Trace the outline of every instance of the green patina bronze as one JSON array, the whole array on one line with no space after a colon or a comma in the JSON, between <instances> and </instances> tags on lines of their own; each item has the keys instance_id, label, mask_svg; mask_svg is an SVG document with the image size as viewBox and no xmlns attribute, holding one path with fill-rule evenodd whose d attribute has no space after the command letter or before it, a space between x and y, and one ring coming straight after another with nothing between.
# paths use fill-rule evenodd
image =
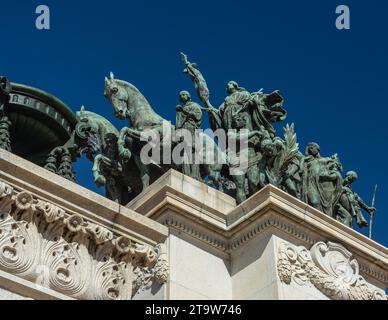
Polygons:
<instances>
[{"instance_id":1,"label":"green patina bronze","mask_svg":"<svg viewBox=\"0 0 388 320\"><path fill-rule=\"evenodd\" d=\"M11 151L11 140L10 136L11 122L5 112L5 108L7 103L9 102L11 90L12 90L11 85L7 78L0 76L0 147L8 151Z\"/></svg>"},{"instance_id":2,"label":"green patina bronze","mask_svg":"<svg viewBox=\"0 0 388 320\"><path fill-rule=\"evenodd\" d=\"M0 96L3 96L2 101L0 125L2 148L6 149L39 165L44 165L48 154L54 148L61 145L69 139L76 123L76 119L70 108L61 101L48 93L32 87L20 84L7 82L6 89L0 90ZM3 79L3 89L6 84Z\"/></svg>"},{"instance_id":3,"label":"green patina bronze","mask_svg":"<svg viewBox=\"0 0 388 320\"><path fill-rule=\"evenodd\" d=\"M169 140L163 142L163 124L170 126L167 131L172 131L176 128L156 113L142 93L133 85L126 81L115 79L112 73L110 77L105 79L105 86L104 95L111 103L113 107L115 116L121 120L128 119L130 127L125 127L121 129L118 140L119 156L124 162L134 157L142 178L143 186L143 190L170 168L179 169L174 163L164 163L156 165L152 163L146 164L140 161L140 150L146 144L141 139L141 133L148 129L151 129L158 133L162 142L160 151L162 160L165 146L169 150L173 149L173 141ZM211 164L206 163L206 158L199 167L202 177L206 176L213 185L222 190L222 183L220 174L222 167L221 160ZM224 156L213 139L204 133L198 135L202 148L201 153L205 158L208 153L214 154L214 158L220 157Z\"/></svg>"},{"instance_id":4,"label":"green patina bronze","mask_svg":"<svg viewBox=\"0 0 388 320\"><path fill-rule=\"evenodd\" d=\"M44 91L23 85L11 83L4 77L0 77L0 147L13 152L70 180L75 180L72 164L84 153L93 163L93 180L99 186L105 186L107 197L122 204L126 204L169 169L173 168L231 195L240 203L268 184L274 185L351 228L354 220L361 228L369 225L362 213L362 209L373 216L376 209L367 205L351 188L358 176L353 170L342 177L342 165L337 155L322 157L318 143L309 143L304 154L300 152L294 125L286 125L283 130L284 138L278 137L272 124L285 120L287 115L283 98L278 90L266 95L262 90L251 92L241 87L234 81L229 81L226 87L227 95L218 109L210 103L210 92L204 77L196 64L190 62L185 54L181 54L185 66L184 71L193 83L202 106L193 101L189 91L181 91L179 95L180 104L176 108L176 126L170 124L170 130L186 129L190 133L192 144L185 146L195 154L197 146L192 142L199 138L203 158L200 164L193 163L184 158L183 164L146 164L141 161L140 152L147 142L141 140L141 134L149 128L158 132L162 140L161 154L167 147L169 151L178 143L184 140L166 142L163 132L164 119L156 113L142 93L134 86L126 81L115 79L113 73L105 81L104 95L112 105L116 117L122 120L127 119L130 125L119 130L107 119L83 108L75 114L61 101ZM222 151L216 140L205 134L196 132L202 126L202 111L206 111L212 130L222 129L228 132L228 141L239 141L245 133L248 139L248 162L246 172L233 171L235 164L233 156ZM209 153L216 163L206 163Z\"/></svg>"},{"instance_id":5,"label":"green patina bronze","mask_svg":"<svg viewBox=\"0 0 388 320\"><path fill-rule=\"evenodd\" d=\"M189 130L187 131L191 133L191 140L192 144L187 146L188 148L192 149L192 154L196 153L195 152L195 147L194 143L197 138L196 135L196 130L201 128L202 118L202 114L201 107L196 103L191 100L191 94L187 91L181 91L179 95L180 101L183 105L178 105L176 109L177 112L176 117L176 130L183 129ZM183 163L180 169L183 173L189 176L201 181L200 168L199 164L195 164L194 161L186 161L186 163Z\"/></svg>"},{"instance_id":6,"label":"green patina bronze","mask_svg":"<svg viewBox=\"0 0 388 320\"><path fill-rule=\"evenodd\" d=\"M367 227L368 223L364 217L362 213L361 209L364 209L368 214L372 215L375 213L376 209L367 205L358 194L351 189L351 185L358 179L358 174L354 171L349 171L344 179L342 184L342 188L339 200L335 206L335 210L337 219L352 228L352 220L355 220L359 227Z\"/></svg>"}]
</instances>

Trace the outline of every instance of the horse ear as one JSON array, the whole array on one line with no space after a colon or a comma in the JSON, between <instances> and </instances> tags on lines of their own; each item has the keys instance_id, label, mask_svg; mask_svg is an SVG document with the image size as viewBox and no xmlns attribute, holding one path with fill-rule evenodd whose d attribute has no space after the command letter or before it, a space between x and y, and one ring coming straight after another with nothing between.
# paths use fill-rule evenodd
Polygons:
<instances>
[{"instance_id":1,"label":"horse ear","mask_svg":"<svg viewBox=\"0 0 388 320\"><path fill-rule=\"evenodd\" d=\"M108 79L105 75L105 82L108 82Z\"/></svg>"},{"instance_id":2,"label":"horse ear","mask_svg":"<svg viewBox=\"0 0 388 320\"><path fill-rule=\"evenodd\" d=\"M83 105L82 105L79 112L79 117L81 121L84 117L85 110L85 106Z\"/></svg>"},{"instance_id":3,"label":"horse ear","mask_svg":"<svg viewBox=\"0 0 388 320\"><path fill-rule=\"evenodd\" d=\"M114 75L113 72L110 72L110 79L113 80L114 79Z\"/></svg>"}]
</instances>

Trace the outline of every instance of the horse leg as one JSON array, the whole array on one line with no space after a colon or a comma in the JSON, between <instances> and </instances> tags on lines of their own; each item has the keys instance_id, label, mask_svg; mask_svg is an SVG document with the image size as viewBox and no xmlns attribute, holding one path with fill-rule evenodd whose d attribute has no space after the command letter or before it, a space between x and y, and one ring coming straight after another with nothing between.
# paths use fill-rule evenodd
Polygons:
<instances>
[{"instance_id":1,"label":"horse leg","mask_svg":"<svg viewBox=\"0 0 388 320\"><path fill-rule=\"evenodd\" d=\"M104 186L106 183L106 178L103 176L101 168L101 164L103 161L103 155L100 154L96 156L94 160L92 169L94 181L97 186Z\"/></svg>"},{"instance_id":2,"label":"horse leg","mask_svg":"<svg viewBox=\"0 0 388 320\"><path fill-rule=\"evenodd\" d=\"M146 165L142 163L139 157L134 157L136 166L137 166L139 170L142 183L142 191L144 191L150 184L150 170L149 165Z\"/></svg>"},{"instance_id":3,"label":"horse leg","mask_svg":"<svg viewBox=\"0 0 388 320\"><path fill-rule=\"evenodd\" d=\"M129 160L131 157L131 152L127 147L126 142L127 144L127 139L128 131L131 130L127 127L125 127L121 129L117 143L118 150L119 152L119 156L125 161L129 161Z\"/></svg>"}]
</instances>

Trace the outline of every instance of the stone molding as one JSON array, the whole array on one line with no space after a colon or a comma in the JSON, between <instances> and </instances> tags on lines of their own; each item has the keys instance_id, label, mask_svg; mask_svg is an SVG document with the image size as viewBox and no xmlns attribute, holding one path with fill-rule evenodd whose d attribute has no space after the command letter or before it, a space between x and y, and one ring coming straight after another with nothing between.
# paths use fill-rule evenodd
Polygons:
<instances>
[{"instance_id":1,"label":"stone molding","mask_svg":"<svg viewBox=\"0 0 388 320\"><path fill-rule=\"evenodd\" d=\"M301 286L313 286L330 298L336 300L388 300L384 291L374 288L367 283L363 277L359 275L359 265L356 259L352 259L352 254L340 244L332 242L318 242L309 250L302 246L297 246L287 243L281 243L279 248L277 268L279 277L282 282L288 285L292 283Z\"/></svg>"},{"instance_id":2,"label":"stone molding","mask_svg":"<svg viewBox=\"0 0 388 320\"><path fill-rule=\"evenodd\" d=\"M171 228L184 232L193 237L213 247L226 253L231 253L239 248L255 237L270 228L275 227L296 238L309 244L314 244L317 240L312 239L311 236L302 230L297 228L293 224L288 224L284 221L282 221L274 216L269 215L263 216L260 220L253 224L248 229L234 237L224 237L220 234L210 232L207 230L203 230L195 223L191 221L169 213L160 220L161 223Z\"/></svg>"},{"instance_id":3,"label":"stone molding","mask_svg":"<svg viewBox=\"0 0 388 320\"><path fill-rule=\"evenodd\" d=\"M14 279L20 279L19 287L29 287L30 297L39 298L36 294L46 287L45 296L62 299L66 297L77 299L130 299L132 295L164 283L170 277L165 244L168 232L184 239L220 258L229 260L239 256L249 241L259 241L271 235L297 245L309 248L324 240L339 242L351 252L359 265L359 271L371 287L384 288L388 285L388 249L345 226L274 187L269 185L243 203L237 206L225 195L201 183L171 170L126 207L121 206L5 151L0 150L0 178L2 182L0 204L0 258L0 274L10 276L6 286L14 281L7 290L22 293ZM16 257L16 267L6 268ZM80 264L85 272L78 272Z\"/></svg>"},{"instance_id":4,"label":"stone molding","mask_svg":"<svg viewBox=\"0 0 388 320\"><path fill-rule=\"evenodd\" d=\"M228 237L224 236L217 232L207 230L202 226L197 223L178 214L170 213L175 212L176 208L167 206L164 212L171 210L169 213L161 214L158 221L169 227L185 233L194 238L220 251L224 254L231 254L237 250L255 237L261 235L268 230L273 228L294 238L303 243L307 246L311 246L322 240L319 236L314 234L303 227L298 227L297 223L285 219L278 215L269 212L250 224L248 228L240 232ZM388 274L378 266L371 267L369 263L363 264L360 260L359 268L362 273L383 283L388 285Z\"/></svg>"},{"instance_id":5,"label":"stone molding","mask_svg":"<svg viewBox=\"0 0 388 320\"><path fill-rule=\"evenodd\" d=\"M217 251L223 257L231 254L253 239L270 230L280 235L286 235L294 240L299 244L309 247L325 239L333 240L337 239L350 250L359 262L359 268L362 274L382 285L388 286L388 249L353 230L273 186L267 186L243 203L237 206L233 205L232 201L227 202L227 207L218 205L220 199L224 200L226 194L219 194L222 198L206 202L202 199L217 197L219 192L212 190L210 194L206 186L177 172L170 170L144 192L126 206L131 209L198 240ZM193 183L195 188L191 192L190 187Z\"/></svg>"},{"instance_id":6,"label":"stone molding","mask_svg":"<svg viewBox=\"0 0 388 320\"><path fill-rule=\"evenodd\" d=\"M24 159L4 150L0 149L0 179L10 185L18 189L27 191L39 198L65 209L70 214L79 214L90 221L103 225L109 229L114 231L118 234L125 235L136 241L154 246L159 243L163 243L168 236L168 228L127 208L77 184L55 174Z\"/></svg>"},{"instance_id":7,"label":"stone molding","mask_svg":"<svg viewBox=\"0 0 388 320\"><path fill-rule=\"evenodd\" d=\"M168 264L163 243L155 247L135 241L125 236L119 236L107 228L86 219L81 214L71 214L61 207L37 197L25 190L17 190L12 186L0 180L0 269L6 272L32 282L39 286L46 287L72 298L83 299L131 299L133 287L139 288L137 273L140 269L152 275L151 280L166 283L168 276Z\"/></svg>"}]
</instances>

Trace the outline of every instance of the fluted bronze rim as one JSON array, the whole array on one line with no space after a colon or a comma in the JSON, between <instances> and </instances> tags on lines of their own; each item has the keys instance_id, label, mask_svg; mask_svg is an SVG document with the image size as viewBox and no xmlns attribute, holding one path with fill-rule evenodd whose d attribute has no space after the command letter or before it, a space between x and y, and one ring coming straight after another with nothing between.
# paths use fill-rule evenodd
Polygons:
<instances>
[{"instance_id":1,"label":"fluted bronze rim","mask_svg":"<svg viewBox=\"0 0 388 320\"><path fill-rule=\"evenodd\" d=\"M75 126L76 122L77 122L75 114L71 110L65 103L51 94L45 91L27 85L16 83L11 83L12 89L11 93L18 93L30 95L50 105L58 112L63 115L72 127Z\"/></svg>"}]
</instances>

